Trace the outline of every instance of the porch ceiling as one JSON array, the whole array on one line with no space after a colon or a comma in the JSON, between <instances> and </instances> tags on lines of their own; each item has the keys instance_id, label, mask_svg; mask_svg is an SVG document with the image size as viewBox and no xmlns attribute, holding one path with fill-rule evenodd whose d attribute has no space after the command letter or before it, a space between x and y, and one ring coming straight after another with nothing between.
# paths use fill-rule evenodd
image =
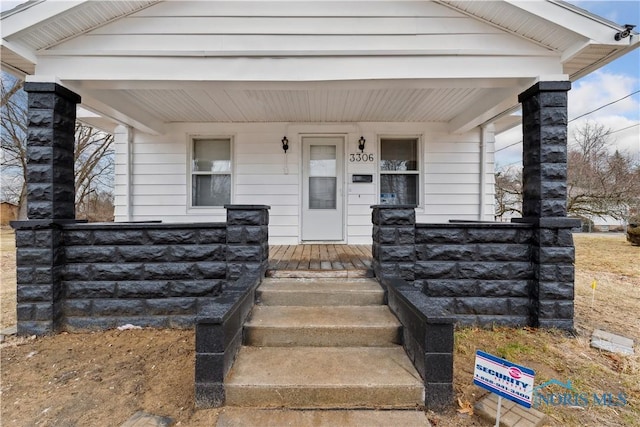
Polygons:
<instances>
[{"instance_id":1,"label":"porch ceiling","mask_svg":"<svg viewBox=\"0 0 640 427\"><path fill-rule=\"evenodd\" d=\"M434 122L454 124L458 120L476 109L484 111L498 99L512 105L516 103L517 94L531 83L530 79L418 79L401 81L382 80L315 82L201 82L63 81L66 86L83 94L83 105L104 115L110 110L113 119L152 133L162 133L164 124L184 122L213 122L230 123L263 122L317 123L328 122ZM497 105L496 112L504 107Z\"/></svg>"},{"instance_id":2,"label":"porch ceiling","mask_svg":"<svg viewBox=\"0 0 640 427\"><path fill-rule=\"evenodd\" d=\"M132 110L145 111L154 118L164 123L179 122L367 122L371 121L394 122L447 122L462 112L468 106L478 102L487 95L489 89L466 88L414 89L384 89L315 89L311 90L297 89L282 90L274 89L190 89L158 89L118 90L108 93L101 91L93 93L98 98L118 99L123 103L129 105Z\"/></svg>"}]
</instances>

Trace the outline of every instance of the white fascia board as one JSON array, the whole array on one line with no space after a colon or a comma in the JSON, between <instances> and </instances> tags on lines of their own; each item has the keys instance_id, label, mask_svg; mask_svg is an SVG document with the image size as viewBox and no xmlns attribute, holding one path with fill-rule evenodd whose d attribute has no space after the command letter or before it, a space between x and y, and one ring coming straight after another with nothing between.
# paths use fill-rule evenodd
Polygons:
<instances>
[{"instance_id":1,"label":"white fascia board","mask_svg":"<svg viewBox=\"0 0 640 427\"><path fill-rule=\"evenodd\" d=\"M34 52L30 49L15 42L9 41L4 38L0 40L0 44L15 54L21 57L31 63L35 65L38 61L36 56Z\"/></svg>"},{"instance_id":2,"label":"white fascia board","mask_svg":"<svg viewBox=\"0 0 640 427\"><path fill-rule=\"evenodd\" d=\"M517 95L524 89L520 88L507 88L505 89L493 90L489 96L485 97L482 101L470 106L448 123L448 129L450 133L457 134L464 133L488 121L506 110L510 110L517 102Z\"/></svg>"},{"instance_id":3,"label":"white fascia board","mask_svg":"<svg viewBox=\"0 0 640 427\"><path fill-rule=\"evenodd\" d=\"M165 126L163 122L143 111L135 110L115 96L106 92L102 92L98 94L96 92L83 90L75 85L71 82L64 82L64 86L80 95L82 99L82 107L116 123L128 125L142 132L154 135L165 134Z\"/></svg>"},{"instance_id":4,"label":"white fascia board","mask_svg":"<svg viewBox=\"0 0 640 427\"><path fill-rule=\"evenodd\" d=\"M58 76L63 80L128 80L151 81L161 80L174 81L312 81L399 79L518 79L562 72L561 65L558 57L539 56L535 57L505 56L495 57L435 56L423 57L327 57L265 58L221 58L113 57L91 56L69 57L39 56L38 73Z\"/></svg>"},{"instance_id":5,"label":"white fascia board","mask_svg":"<svg viewBox=\"0 0 640 427\"><path fill-rule=\"evenodd\" d=\"M97 129L104 131L108 133L114 133L116 127L120 125L119 122L106 117L101 116L93 111L87 109L80 105L78 105L76 109L76 118L77 120Z\"/></svg>"},{"instance_id":6,"label":"white fascia board","mask_svg":"<svg viewBox=\"0 0 640 427\"><path fill-rule=\"evenodd\" d=\"M581 53L585 49L589 47L592 43L592 41L586 39L579 42L575 43L568 49L564 51L562 55L561 60L563 64L569 61L573 58Z\"/></svg>"},{"instance_id":7,"label":"white fascia board","mask_svg":"<svg viewBox=\"0 0 640 427\"><path fill-rule=\"evenodd\" d=\"M565 74L549 74L542 75L530 80L516 88L508 88L492 91L491 95L484 98L482 102L475 104L456 117L449 121L448 126L449 132L456 134L464 133L480 125L488 125L497 121L510 114L519 107L517 96L522 92L538 82L543 81L565 81L569 80L569 76Z\"/></svg>"},{"instance_id":8,"label":"white fascia board","mask_svg":"<svg viewBox=\"0 0 640 427\"><path fill-rule=\"evenodd\" d=\"M599 19L589 14L584 14L564 3L551 0L541 1L504 0L513 6L523 10L540 18L583 36L599 44L616 45L623 46L629 44L628 40L615 41L614 36L622 28Z\"/></svg>"},{"instance_id":9,"label":"white fascia board","mask_svg":"<svg viewBox=\"0 0 640 427\"><path fill-rule=\"evenodd\" d=\"M521 124L522 122L522 116L511 113L500 117L493 122L495 134L499 134L504 132L512 128Z\"/></svg>"},{"instance_id":10,"label":"white fascia board","mask_svg":"<svg viewBox=\"0 0 640 427\"><path fill-rule=\"evenodd\" d=\"M360 90L393 89L444 89L453 87L460 88L484 88L488 89L521 86L529 82L531 78L470 78L462 79L440 78L432 78L428 79L396 79L390 80L378 79L356 80L310 81L209 81L183 80L178 81L158 80L82 80L66 80L82 90L172 90L179 89L187 91L220 90Z\"/></svg>"},{"instance_id":11,"label":"white fascia board","mask_svg":"<svg viewBox=\"0 0 640 427\"><path fill-rule=\"evenodd\" d=\"M1 21L1 27L2 37L5 38L36 25L76 7L88 0L65 0L63 1L45 1L41 2L5 17Z\"/></svg>"}]
</instances>

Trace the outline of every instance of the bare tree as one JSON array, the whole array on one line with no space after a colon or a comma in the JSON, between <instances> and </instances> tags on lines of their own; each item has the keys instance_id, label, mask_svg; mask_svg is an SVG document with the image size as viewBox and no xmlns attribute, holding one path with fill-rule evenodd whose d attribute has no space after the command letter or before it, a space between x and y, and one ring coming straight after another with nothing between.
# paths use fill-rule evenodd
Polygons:
<instances>
[{"instance_id":1,"label":"bare tree","mask_svg":"<svg viewBox=\"0 0 640 427\"><path fill-rule=\"evenodd\" d=\"M610 152L609 147L609 140L610 130L597 123L587 122L584 126L576 130L574 134L575 143L571 145L568 152L567 209L570 214L581 217L610 217L621 220L628 218L630 208L638 204L640 197L640 181L638 177L638 166L628 154L618 151Z\"/></svg>"},{"instance_id":2,"label":"bare tree","mask_svg":"<svg viewBox=\"0 0 640 427\"><path fill-rule=\"evenodd\" d=\"M495 173L495 211L494 216L496 220L503 220L505 216L522 215L522 170L513 168L507 168Z\"/></svg>"},{"instance_id":3,"label":"bare tree","mask_svg":"<svg viewBox=\"0 0 640 427\"><path fill-rule=\"evenodd\" d=\"M1 146L2 170L2 197L20 205L19 219L26 219L26 202L27 128L28 124L27 95L22 89L23 82L3 71L2 76L1 106L2 128ZM75 128L75 139L74 156L75 160L76 214L78 218L93 220L92 206L101 206L101 210L110 199L112 205L113 173L114 165L113 136L78 122ZM108 210L100 214L100 221L114 214L108 214Z\"/></svg>"},{"instance_id":4,"label":"bare tree","mask_svg":"<svg viewBox=\"0 0 640 427\"><path fill-rule=\"evenodd\" d=\"M26 203L21 203L26 197L26 181L24 177L27 159L26 150L27 122L27 95L22 89L24 82L4 72L2 74L0 96L1 96L0 113L1 131L0 136L1 142L2 190L2 198L13 203L17 203L20 207L18 218L22 219L26 218Z\"/></svg>"},{"instance_id":5,"label":"bare tree","mask_svg":"<svg viewBox=\"0 0 640 427\"><path fill-rule=\"evenodd\" d=\"M609 148L610 144L610 131L600 124L588 122L573 133L575 142L570 145L568 151L567 208L568 215L579 217L589 221L596 217L610 217L620 220L627 220L629 215L640 208L640 165L631 155L617 150L612 152ZM521 214L522 198L522 179L521 170L507 169L496 173L495 202L496 207L495 216L498 220L508 214Z\"/></svg>"},{"instance_id":6,"label":"bare tree","mask_svg":"<svg viewBox=\"0 0 640 427\"><path fill-rule=\"evenodd\" d=\"M113 135L95 129L77 122L75 130L75 149L74 154L75 162L74 171L75 169L76 214L78 218L83 219L94 220L95 213L92 208L97 206L96 201L113 200L103 194L113 187L114 153L112 147ZM102 213L100 220L105 220Z\"/></svg>"}]
</instances>

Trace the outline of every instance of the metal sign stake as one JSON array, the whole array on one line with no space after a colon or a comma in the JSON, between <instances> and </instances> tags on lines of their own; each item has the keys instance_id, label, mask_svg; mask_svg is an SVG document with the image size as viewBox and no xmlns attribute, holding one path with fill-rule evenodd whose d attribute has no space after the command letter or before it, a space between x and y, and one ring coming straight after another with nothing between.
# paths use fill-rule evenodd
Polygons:
<instances>
[{"instance_id":1,"label":"metal sign stake","mask_svg":"<svg viewBox=\"0 0 640 427\"><path fill-rule=\"evenodd\" d=\"M495 427L499 427L500 423L501 407L502 400L502 396L498 395L497 407L496 412L496 422Z\"/></svg>"}]
</instances>

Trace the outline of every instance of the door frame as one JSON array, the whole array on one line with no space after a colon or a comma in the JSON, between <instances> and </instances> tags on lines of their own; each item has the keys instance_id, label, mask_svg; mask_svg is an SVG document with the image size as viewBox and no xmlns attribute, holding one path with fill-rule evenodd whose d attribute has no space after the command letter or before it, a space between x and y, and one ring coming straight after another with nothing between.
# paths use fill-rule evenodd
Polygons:
<instances>
[{"instance_id":1,"label":"door frame","mask_svg":"<svg viewBox=\"0 0 640 427\"><path fill-rule=\"evenodd\" d=\"M300 149L299 159L300 171L299 176L300 190L299 205L300 209L299 216L299 225L298 242L301 244L315 244L334 243L343 244L347 243L347 211L348 207L347 174L346 160L349 134L344 132L338 132L334 133L326 132L321 133L298 133L298 141ZM304 205L305 195L305 187L307 184L305 181L305 156L306 148L303 140L310 137L313 138L342 138L342 149L340 153L342 157L342 163L337 165L337 169L341 174L341 180L339 181L341 192L337 196L342 203L341 222L341 229L342 239L338 240L303 240Z\"/></svg>"}]
</instances>

